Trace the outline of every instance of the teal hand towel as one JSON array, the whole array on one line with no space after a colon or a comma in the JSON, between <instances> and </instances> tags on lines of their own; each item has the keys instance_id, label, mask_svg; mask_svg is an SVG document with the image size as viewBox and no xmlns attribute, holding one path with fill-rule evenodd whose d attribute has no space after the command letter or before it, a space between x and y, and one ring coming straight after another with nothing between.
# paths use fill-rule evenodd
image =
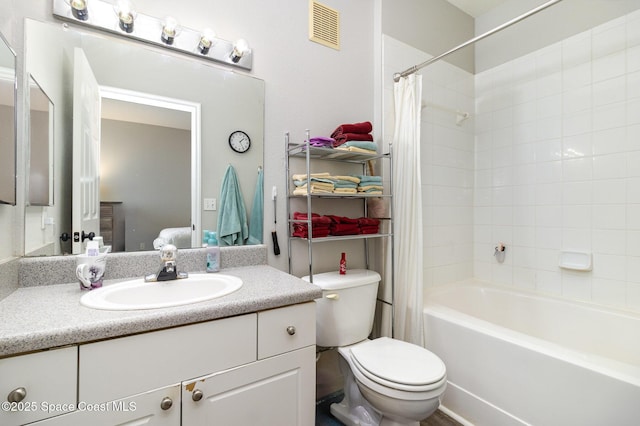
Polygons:
<instances>
[{"instance_id":1,"label":"teal hand towel","mask_svg":"<svg viewBox=\"0 0 640 426\"><path fill-rule=\"evenodd\" d=\"M252 245L263 244L263 222L264 218L263 201L264 196L263 183L263 171L261 167L258 172L255 191L252 208L249 221L249 231L248 244Z\"/></svg>"},{"instance_id":2,"label":"teal hand towel","mask_svg":"<svg viewBox=\"0 0 640 426\"><path fill-rule=\"evenodd\" d=\"M224 176L221 187L218 218L217 225L218 241L221 246L244 245L248 235L247 214L235 169L229 164Z\"/></svg>"}]
</instances>

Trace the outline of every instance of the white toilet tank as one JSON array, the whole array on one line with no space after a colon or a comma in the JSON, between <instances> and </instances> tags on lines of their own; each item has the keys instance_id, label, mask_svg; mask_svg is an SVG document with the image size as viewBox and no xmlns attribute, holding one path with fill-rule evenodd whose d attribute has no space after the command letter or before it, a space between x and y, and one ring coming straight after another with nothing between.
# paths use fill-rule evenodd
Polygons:
<instances>
[{"instance_id":1,"label":"white toilet tank","mask_svg":"<svg viewBox=\"0 0 640 426\"><path fill-rule=\"evenodd\" d=\"M347 274L341 275L337 271L318 274L313 274L313 284L323 289L323 297L316 300L316 345L326 347L337 347L349 345L366 339L371 332L374 318L378 285L381 278L377 272L368 270L347 270ZM301 278L309 282L309 275Z\"/></svg>"}]
</instances>

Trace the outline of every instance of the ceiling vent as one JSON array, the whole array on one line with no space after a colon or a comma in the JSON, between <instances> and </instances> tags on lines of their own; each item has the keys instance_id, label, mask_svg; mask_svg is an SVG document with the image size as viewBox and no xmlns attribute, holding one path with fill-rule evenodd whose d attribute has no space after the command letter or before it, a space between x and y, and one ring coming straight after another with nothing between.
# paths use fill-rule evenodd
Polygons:
<instances>
[{"instance_id":1,"label":"ceiling vent","mask_svg":"<svg viewBox=\"0 0 640 426\"><path fill-rule=\"evenodd\" d=\"M339 12L322 4L315 1L311 0L309 11L309 39L313 41L334 49L340 50Z\"/></svg>"}]
</instances>

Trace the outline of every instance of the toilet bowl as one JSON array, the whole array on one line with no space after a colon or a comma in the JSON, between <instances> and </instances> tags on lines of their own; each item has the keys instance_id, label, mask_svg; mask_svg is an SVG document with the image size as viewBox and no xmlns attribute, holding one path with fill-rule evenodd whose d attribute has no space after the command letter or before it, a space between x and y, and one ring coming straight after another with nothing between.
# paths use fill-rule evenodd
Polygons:
<instances>
[{"instance_id":1,"label":"toilet bowl","mask_svg":"<svg viewBox=\"0 0 640 426\"><path fill-rule=\"evenodd\" d=\"M331 413L348 426L419 426L419 422L427 417L437 409L446 387L446 369L444 363L434 354L420 346L386 337L370 340L368 336L372 330L378 284L381 275L373 271L365 270L349 270L345 276L334 272L313 275L313 283L323 289L323 297L316 300L317 346L336 347L340 355L340 368L344 377L344 399L339 403L331 404ZM308 281L310 277L302 277Z\"/></svg>"},{"instance_id":2,"label":"toilet bowl","mask_svg":"<svg viewBox=\"0 0 640 426\"><path fill-rule=\"evenodd\" d=\"M345 400L331 406L332 414L347 425L417 425L437 409L446 386L446 369L441 360L431 352L419 346L388 338L383 337L373 340L366 340L350 346L338 348L341 359L341 369L345 378Z\"/></svg>"}]
</instances>

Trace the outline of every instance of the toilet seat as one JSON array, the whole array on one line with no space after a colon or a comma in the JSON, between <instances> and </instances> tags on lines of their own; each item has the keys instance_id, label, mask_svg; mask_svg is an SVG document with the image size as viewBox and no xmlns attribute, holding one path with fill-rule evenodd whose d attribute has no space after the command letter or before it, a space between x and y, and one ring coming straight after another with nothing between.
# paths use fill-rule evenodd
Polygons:
<instances>
[{"instance_id":1,"label":"toilet seat","mask_svg":"<svg viewBox=\"0 0 640 426\"><path fill-rule=\"evenodd\" d=\"M382 394L399 399L421 399L432 393L442 393L446 384L446 369L444 363L434 354L422 347L401 341L384 337L373 340L367 340L342 349L352 367L352 371L362 384Z\"/></svg>"}]
</instances>

